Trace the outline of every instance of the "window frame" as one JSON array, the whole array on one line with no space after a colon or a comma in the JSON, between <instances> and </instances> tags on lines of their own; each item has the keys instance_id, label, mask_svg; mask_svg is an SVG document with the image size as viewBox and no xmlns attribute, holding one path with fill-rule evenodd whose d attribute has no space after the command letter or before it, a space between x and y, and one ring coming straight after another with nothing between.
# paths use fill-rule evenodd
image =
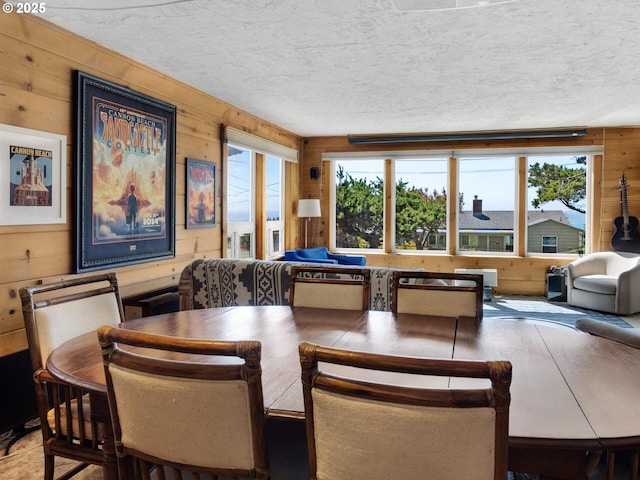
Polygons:
<instances>
[{"instance_id":1,"label":"window frame","mask_svg":"<svg viewBox=\"0 0 640 480\"><path fill-rule=\"evenodd\" d=\"M501 151L486 151L479 154L470 154L462 153L453 158L457 164L456 170L457 174L456 179L456 183L458 195L457 202L458 212L460 212L459 197L461 189L461 161L464 160L498 160L503 159L512 161L513 169L512 181L514 190L513 195L513 217L512 221L513 229L510 234L512 238L512 244L517 243L518 233L519 230L517 222L518 214L518 157L512 153L505 153ZM508 231L499 231L489 230L483 234L482 232L463 232L470 237L476 235L475 250L464 250L460 236L463 234L460 224L460 216L458 216L458 221L455 227L454 235L458 238L455 245L455 254L461 256L515 256L515 251L499 250L491 250L491 238L499 236L505 237L509 235ZM466 210L473 212L473 203L476 198L465 198L465 204L472 202L471 208ZM483 204L483 212L486 206ZM505 247L508 242L504 241ZM483 201L483 198L477 199Z\"/></svg>"},{"instance_id":2,"label":"window frame","mask_svg":"<svg viewBox=\"0 0 640 480\"><path fill-rule=\"evenodd\" d=\"M558 236L556 235L542 235L541 242L542 240L542 253L544 254L559 253L557 252L558 246ZM547 247L553 247L555 251L553 252L545 252L545 248L549 248ZM552 243L545 243L545 239L552 239L555 241Z\"/></svg>"},{"instance_id":3,"label":"window frame","mask_svg":"<svg viewBox=\"0 0 640 480\"><path fill-rule=\"evenodd\" d=\"M265 154L265 196L268 196L269 185L267 183L267 175L269 159L277 159L279 162L279 218L278 220L269 220L267 213L267 209L268 201L265 201L265 255L266 259L272 259L283 255L285 248L285 205L285 160L275 155ZM279 245L280 249L273 249L272 237L274 232L280 232Z\"/></svg>"},{"instance_id":4,"label":"window frame","mask_svg":"<svg viewBox=\"0 0 640 480\"><path fill-rule=\"evenodd\" d=\"M524 234L527 241L525 244L525 256L530 257L551 257L555 256L570 257L578 257L583 253L591 251L591 245L593 241L591 237L592 232L591 227L594 223L594 216L596 213L593 209L594 202L597 197L594 187L593 179L596 156L601 155L601 153L595 152L581 152L571 153L568 151L560 153L556 152L531 153L526 156L526 175L528 181L529 165L533 159L535 162L537 158L571 156L575 156L579 153L587 157L585 164L586 190L585 207L586 210L584 230L580 232L579 237L584 244L584 249L580 249L577 253L573 254L568 252L557 252L560 243L556 237L555 253L540 251L542 252L529 251L529 247L528 240L530 236L529 225L525 224ZM529 208L530 200L526 191L525 193L527 208ZM544 250L544 245L541 244L541 250Z\"/></svg>"},{"instance_id":5,"label":"window frame","mask_svg":"<svg viewBox=\"0 0 640 480\"><path fill-rule=\"evenodd\" d=\"M298 150L263 138L229 126L223 126L223 148L227 148L222 156L228 164L228 151L229 146L251 151L252 199L252 215L251 222L228 222L224 203L223 208L225 221L223 225L224 237L227 243L224 247L223 256L235 255L229 252L228 246L230 242L234 245L235 251L240 252L240 237L247 233L251 233L251 258L269 259L280 256L286 247L287 231L286 210L287 194L288 190L286 184L287 163L298 163L299 154ZM281 238L280 243L281 249L276 252L271 249L271 238L267 237L273 230L274 225L267 221L266 203L267 157L272 157L280 159L280 219L277 223ZM223 171L224 185L224 191L228 191L227 186L228 178L227 169L227 163Z\"/></svg>"},{"instance_id":6,"label":"window frame","mask_svg":"<svg viewBox=\"0 0 640 480\"><path fill-rule=\"evenodd\" d=\"M468 255L491 256L547 257L562 256L575 258L591 250L594 220L598 213L593 207L600 197L600 193L594 190L595 184L592 178L599 171L597 163L602 159L603 146L594 146L550 147L541 147L441 150L372 152L324 152L321 160L328 162L332 173L330 194L329 241L331 248L340 251L358 253L382 253L379 249L364 249L336 248L336 229L335 186L336 164L341 160L385 160L390 166L385 168L384 189L395 187L395 160L417 158L423 159L440 158L445 155L453 165L463 156L486 157L506 156L515 157L515 183L514 226L513 236L510 245L505 244L506 252L469 252ZM587 211L584 235L585 250L577 253L549 253L529 252L526 244L528 233L526 215L528 210L527 197L527 159L532 156L555 156L587 155L592 161L587 161ZM454 242L447 241L447 251L417 250L397 250L389 242L395 242L395 194L390 202L385 192L384 212L385 228L393 228L393 235L385 232L383 240L383 253L390 253L401 255L434 255L443 254L464 256L465 252L459 252L460 233L456 215L452 210L458 211L459 206L458 194L453 199L450 194L447 203L447 239ZM456 165L448 170L449 181L448 192L454 191L451 186L457 190L459 172ZM456 220L454 227L452 219Z\"/></svg>"},{"instance_id":7,"label":"window frame","mask_svg":"<svg viewBox=\"0 0 640 480\"><path fill-rule=\"evenodd\" d=\"M229 258L255 258L256 215L256 152L249 148L238 144L229 142L227 145L227 173L229 169L228 164L228 151L230 147L249 152L249 169L250 173L249 188L249 221L232 222L228 221L228 215L226 223L226 248L225 257ZM241 256L242 249L241 244L242 237L247 234L251 236L248 257ZM224 188L227 193L229 192L228 184L229 178L228 173L225 176L225 184Z\"/></svg>"}]
</instances>

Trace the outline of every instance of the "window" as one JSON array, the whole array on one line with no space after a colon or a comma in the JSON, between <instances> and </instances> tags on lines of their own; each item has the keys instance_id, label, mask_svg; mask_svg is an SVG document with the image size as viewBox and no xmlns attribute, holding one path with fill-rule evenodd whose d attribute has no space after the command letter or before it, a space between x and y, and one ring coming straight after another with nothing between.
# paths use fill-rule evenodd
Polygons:
<instances>
[{"instance_id":1,"label":"window","mask_svg":"<svg viewBox=\"0 0 640 480\"><path fill-rule=\"evenodd\" d=\"M542 253L557 253L557 249L558 237L554 236L542 236Z\"/></svg>"},{"instance_id":2,"label":"window","mask_svg":"<svg viewBox=\"0 0 640 480\"><path fill-rule=\"evenodd\" d=\"M588 250L589 190L587 168L596 151L583 149L575 153L566 148L558 148L559 153L549 154L550 149L539 148L521 152L515 150L440 152L428 152L423 156L416 152L403 156L402 152L386 153L377 157L364 153L347 154L329 153L323 159L332 161L335 171L334 247L341 249L363 249L430 254L455 251L460 254L519 255L576 255ZM395 187L393 196L384 192L385 185ZM446 189L456 184L455 198ZM383 246L386 239L393 242L391 248ZM384 232L384 225L390 226L394 232Z\"/></svg>"},{"instance_id":3,"label":"window","mask_svg":"<svg viewBox=\"0 0 640 480\"><path fill-rule=\"evenodd\" d=\"M527 197L528 201L527 224L527 254L551 254L555 253L576 254L586 249L585 240L588 201L587 172L586 167L589 157L582 155L560 155L556 156L528 156L527 161L528 185Z\"/></svg>"},{"instance_id":4,"label":"window","mask_svg":"<svg viewBox=\"0 0 640 480\"><path fill-rule=\"evenodd\" d=\"M285 166L286 162L298 162L298 151L230 127L225 127L225 137L227 141L226 195L227 199L226 208L227 250L225 255L229 258L271 258L279 255L285 250Z\"/></svg>"},{"instance_id":5,"label":"window","mask_svg":"<svg viewBox=\"0 0 640 480\"><path fill-rule=\"evenodd\" d=\"M254 213L255 209L254 178L255 169L253 152L248 149L228 144L226 187L227 197L227 258L255 258L255 230Z\"/></svg>"},{"instance_id":6,"label":"window","mask_svg":"<svg viewBox=\"0 0 640 480\"><path fill-rule=\"evenodd\" d=\"M350 248L382 250L383 246L384 190L384 165L383 160L373 160L369 161L355 160L353 161L338 161L335 165L335 247L340 248Z\"/></svg>"},{"instance_id":7,"label":"window","mask_svg":"<svg viewBox=\"0 0 640 480\"><path fill-rule=\"evenodd\" d=\"M460 252L489 252L496 253L512 251L515 231L515 190L516 169L515 156L486 158L478 157L460 157L459 162L459 204L458 221L459 243L458 248Z\"/></svg>"},{"instance_id":8,"label":"window","mask_svg":"<svg viewBox=\"0 0 640 480\"><path fill-rule=\"evenodd\" d=\"M448 171L446 158L438 159L414 159L398 160L394 161L395 169L395 246L396 251L411 250L421 251L430 250L446 250L447 206L447 194L446 190Z\"/></svg>"},{"instance_id":9,"label":"window","mask_svg":"<svg viewBox=\"0 0 640 480\"><path fill-rule=\"evenodd\" d=\"M268 154L266 157L266 230L266 250L267 258L281 254L284 250L284 216L283 212L284 198L283 191L284 179L283 159Z\"/></svg>"}]
</instances>

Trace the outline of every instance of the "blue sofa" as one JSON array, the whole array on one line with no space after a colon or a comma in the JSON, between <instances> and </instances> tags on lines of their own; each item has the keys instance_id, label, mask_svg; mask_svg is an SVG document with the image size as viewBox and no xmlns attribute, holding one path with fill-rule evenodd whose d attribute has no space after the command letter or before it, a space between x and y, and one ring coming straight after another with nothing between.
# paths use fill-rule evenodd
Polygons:
<instances>
[{"instance_id":1,"label":"blue sofa","mask_svg":"<svg viewBox=\"0 0 640 480\"><path fill-rule=\"evenodd\" d=\"M320 247L291 250L285 251L284 260L297 262L333 264L365 266L366 264L366 256L357 255L335 254L330 252L326 247Z\"/></svg>"}]
</instances>

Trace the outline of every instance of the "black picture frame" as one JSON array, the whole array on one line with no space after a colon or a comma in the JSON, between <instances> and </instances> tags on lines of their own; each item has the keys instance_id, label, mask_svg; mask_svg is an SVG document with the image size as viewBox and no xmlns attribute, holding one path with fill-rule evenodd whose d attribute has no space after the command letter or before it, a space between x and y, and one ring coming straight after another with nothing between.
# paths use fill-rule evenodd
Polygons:
<instances>
[{"instance_id":1,"label":"black picture frame","mask_svg":"<svg viewBox=\"0 0 640 480\"><path fill-rule=\"evenodd\" d=\"M208 161L191 158L186 158L186 173L185 204L186 208L185 217L185 227L188 229L203 228L211 228L216 226L216 163Z\"/></svg>"},{"instance_id":2,"label":"black picture frame","mask_svg":"<svg viewBox=\"0 0 640 480\"><path fill-rule=\"evenodd\" d=\"M175 257L175 135L176 107L170 104L77 70L74 79L76 107L76 272L102 269Z\"/></svg>"}]
</instances>

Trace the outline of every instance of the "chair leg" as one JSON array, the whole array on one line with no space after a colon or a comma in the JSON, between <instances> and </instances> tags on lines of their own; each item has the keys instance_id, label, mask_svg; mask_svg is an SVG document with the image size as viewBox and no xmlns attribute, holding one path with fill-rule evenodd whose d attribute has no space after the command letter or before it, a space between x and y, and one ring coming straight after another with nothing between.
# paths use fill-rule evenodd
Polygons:
<instances>
[{"instance_id":1,"label":"chair leg","mask_svg":"<svg viewBox=\"0 0 640 480\"><path fill-rule=\"evenodd\" d=\"M45 453L44 458L44 479L47 480L53 480L54 476L55 457L53 455L49 455Z\"/></svg>"},{"instance_id":2,"label":"chair leg","mask_svg":"<svg viewBox=\"0 0 640 480\"><path fill-rule=\"evenodd\" d=\"M615 470L615 451L608 451L607 454L607 458L606 465L607 469L606 476L606 480L614 480Z\"/></svg>"},{"instance_id":3,"label":"chair leg","mask_svg":"<svg viewBox=\"0 0 640 480\"><path fill-rule=\"evenodd\" d=\"M631 472L630 476L631 480L638 480L638 472L640 461L640 449L637 449L632 452L631 467Z\"/></svg>"}]
</instances>

